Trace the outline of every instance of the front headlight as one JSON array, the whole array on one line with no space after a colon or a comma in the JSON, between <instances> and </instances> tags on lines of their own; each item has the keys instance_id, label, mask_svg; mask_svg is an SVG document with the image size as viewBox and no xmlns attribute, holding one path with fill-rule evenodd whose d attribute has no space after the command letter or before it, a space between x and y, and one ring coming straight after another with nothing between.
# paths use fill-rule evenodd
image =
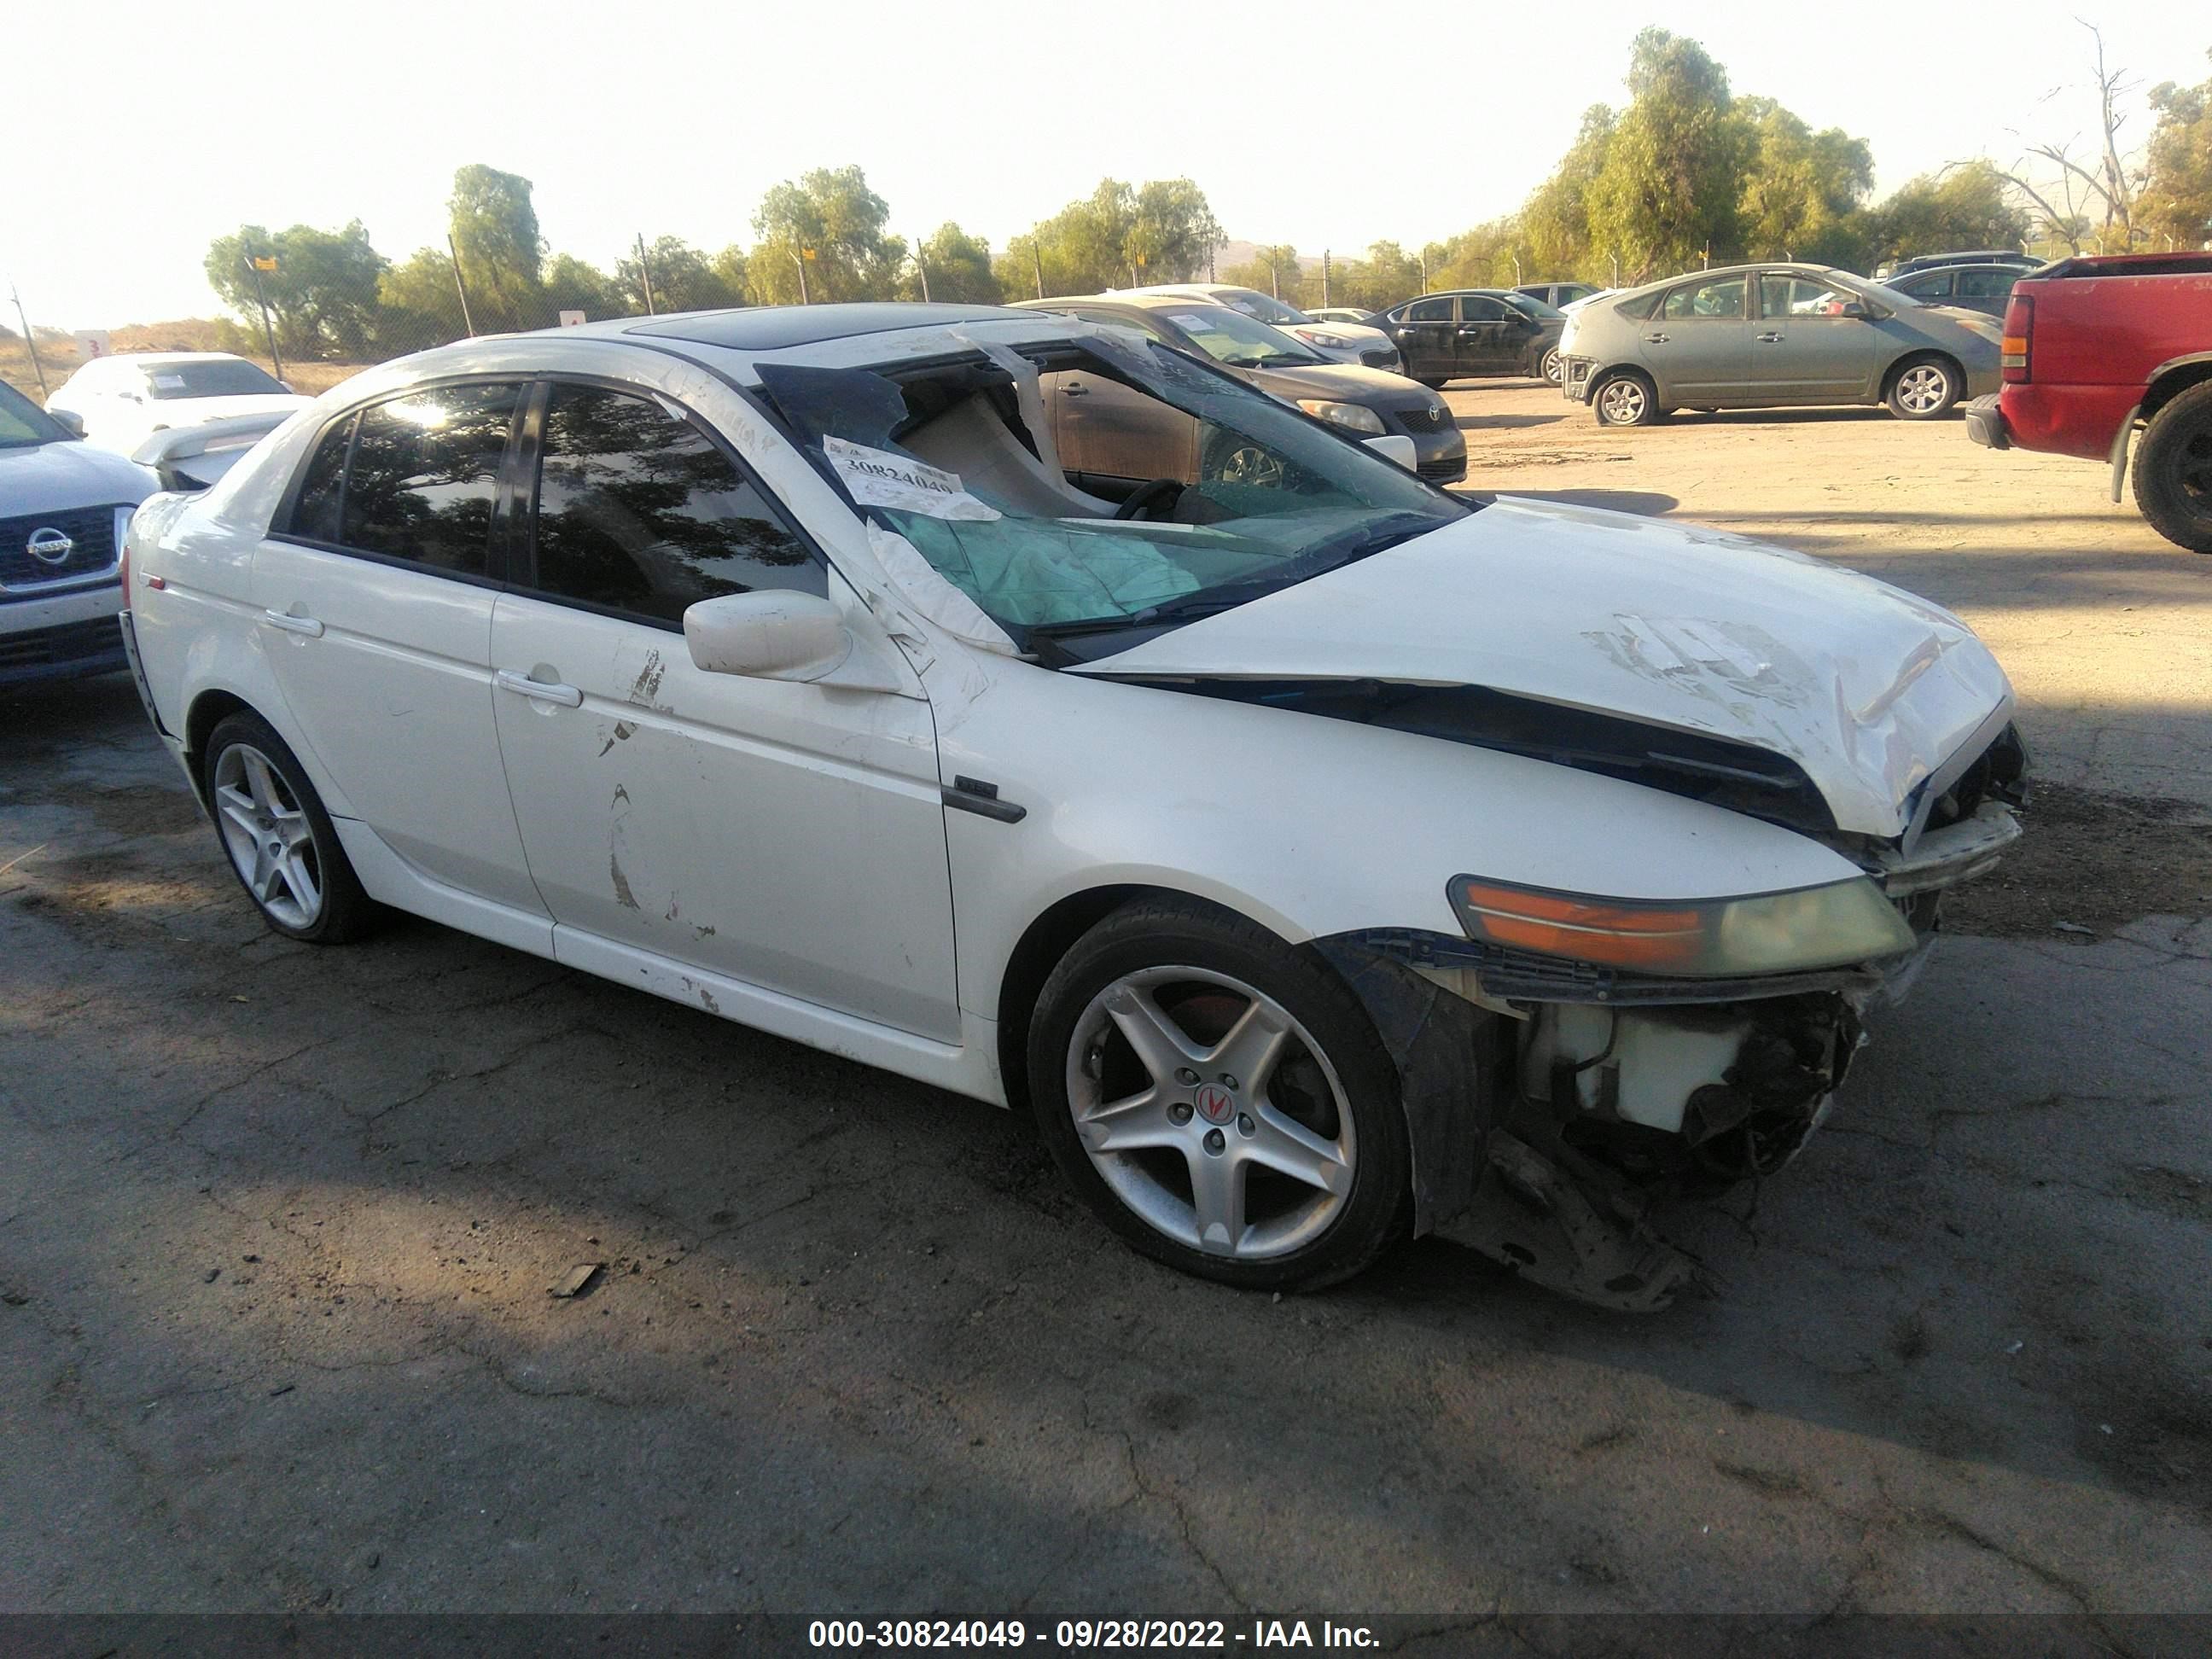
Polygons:
<instances>
[{"instance_id":1,"label":"front headlight","mask_svg":"<svg viewBox=\"0 0 2212 1659\"><path fill-rule=\"evenodd\" d=\"M1297 405L1303 411L1319 419L1358 432L1381 435L1385 430L1383 423L1376 412L1360 405L1322 399L1297 399Z\"/></svg>"},{"instance_id":2,"label":"front headlight","mask_svg":"<svg viewBox=\"0 0 2212 1659\"><path fill-rule=\"evenodd\" d=\"M1448 885L1449 899L1469 939L1549 956L1660 975L1705 978L1757 976L1842 966L1902 954L1917 944L1911 927L1871 880L1863 878L1784 892L1692 902L1627 900L1556 893L1459 876Z\"/></svg>"},{"instance_id":3,"label":"front headlight","mask_svg":"<svg viewBox=\"0 0 2212 1659\"><path fill-rule=\"evenodd\" d=\"M1311 345L1330 349L1341 349L1352 343L1345 338L1326 331L1293 327L1289 331L1297 337Z\"/></svg>"}]
</instances>

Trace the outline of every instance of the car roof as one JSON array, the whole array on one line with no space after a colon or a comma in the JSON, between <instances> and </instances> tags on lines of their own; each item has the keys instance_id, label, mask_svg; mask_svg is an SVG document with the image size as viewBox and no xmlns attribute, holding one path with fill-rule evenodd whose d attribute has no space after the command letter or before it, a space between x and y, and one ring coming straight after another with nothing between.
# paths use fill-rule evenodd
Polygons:
<instances>
[{"instance_id":1,"label":"car roof","mask_svg":"<svg viewBox=\"0 0 2212 1659\"><path fill-rule=\"evenodd\" d=\"M992 306L861 302L793 307L767 307L694 313L596 326L593 331L682 340L739 351L771 350L910 328L1006 319L1015 314L1009 307Z\"/></svg>"}]
</instances>

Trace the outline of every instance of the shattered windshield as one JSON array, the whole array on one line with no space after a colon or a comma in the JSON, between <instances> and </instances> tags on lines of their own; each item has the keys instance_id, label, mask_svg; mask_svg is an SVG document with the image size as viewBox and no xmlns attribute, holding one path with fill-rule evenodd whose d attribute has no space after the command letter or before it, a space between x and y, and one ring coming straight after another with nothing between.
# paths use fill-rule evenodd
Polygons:
<instances>
[{"instance_id":1,"label":"shattered windshield","mask_svg":"<svg viewBox=\"0 0 2212 1659\"><path fill-rule=\"evenodd\" d=\"M1249 601L1416 537L1474 510L1376 453L1277 402L1156 343L1118 335L1044 347L982 347L956 362L865 370L758 364L763 387L812 459L872 524L914 553L1017 647L1056 661L1100 657L1133 643L1133 633L1167 629Z\"/></svg>"}]
</instances>

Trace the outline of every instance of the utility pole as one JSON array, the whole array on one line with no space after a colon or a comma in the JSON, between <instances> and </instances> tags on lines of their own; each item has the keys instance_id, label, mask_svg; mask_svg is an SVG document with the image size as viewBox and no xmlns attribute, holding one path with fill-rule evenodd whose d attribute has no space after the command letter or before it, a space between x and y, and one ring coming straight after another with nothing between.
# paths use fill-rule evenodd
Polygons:
<instances>
[{"instance_id":1,"label":"utility pole","mask_svg":"<svg viewBox=\"0 0 2212 1659\"><path fill-rule=\"evenodd\" d=\"M922 244L918 239L915 246L914 259L919 277L923 303L930 303L931 300L926 263L922 255Z\"/></svg>"},{"instance_id":2,"label":"utility pole","mask_svg":"<svg viewBox=\"0 0 2212 1659\"><path fill-rule=\"evenodd\" d=\"M1270 265L1271 291L1273 297L1279 301L1279 248L1271 247L1268 252Z\"/></svg>"},{"instance_id":3,"label":"utility pole","mask_svg":"<svg viewBox=\"0 0 2212 1659\"><path fill-rule=\"evenodd\" d=\"M450 257L452 260L457 290L464 317L465 327L469 336L474 337L475 332L471 308L454 239L449 232L447 239Z\"/></svg>"},{"instance_id":4,"label":"utility pole","mask_svg":"<svg viewBox=\"0 0 2212 1659\"><path fill-rule=\"evenodd\" d=\"M648 315L657 315L657 302L652 283L645 242L641 231L636 236L636 247L642 293Z\"/></svg>"},{"instance_id":5,"label":"utility pole","mask_svg":"<svg viewBox=\"0 0 2212 1659\"><path fill-rule=\"evenodd\" d=\"M43 372L43 367L36 351L34 337L24 311L19 291L11 280L11 297L17 311L25 345L39 383L42 399L49 394L49 388Z\"/></svg>"},{"instance_id":6,"label":"utility pole","mask_svg":"<svg viewBox=\"0 0 2212 1659\"><path fill-rule=\"evenodd\" d=\"M811 303L806 279L805 261L814 257L813 249L802 246L793 253L799 276L800 301L803 306Z\"/></svg>"},{"instance_id":7,"label":"utility pole","mask_svg":"<svg viewBox=\"0 0 2212 1659\"><path fill-rule=\"evenodd\" d=\"M1322 292L1324 308L1331 305L1330 284L1331 281L1331 252L1325 247L1322 264Z\"/></svg>"},{"instance_id":8,"label":"utility pole","mask_svg":"<svg viewBox=\"0 0 2212 1659\"><path fill-rule=\"evenodd\" d=\"M1425 247L1418 256L1419 266L1421 283L1421 290L1425 295L1428 290L1429 280L1425 252Z\"/></svg>"},{"instance_id":9,"label":"utility pole","mask_svg":"<svg viewBox=\"0 0 2212 1659\"><path fill-rule=\"evenodd\" d=\"M1036 297L1041 300L1046 297L1041 261L1041 252L1037 243L1033 236L1031 248L1036 289Z\"/></svg>"},{"instance_id":10,"label":"utility pole","mask_svg":"<svg viewBox=\"0 0 2212 1659\"><path fill-rule=\"evenodd\" d=\"M263 270L276 270L278 260L273 256L248 255L245 261L252 279L264 326L264 333L275 376L281 380L283 374L264 288L261 279Z\"/></svg>"}]
</instances>

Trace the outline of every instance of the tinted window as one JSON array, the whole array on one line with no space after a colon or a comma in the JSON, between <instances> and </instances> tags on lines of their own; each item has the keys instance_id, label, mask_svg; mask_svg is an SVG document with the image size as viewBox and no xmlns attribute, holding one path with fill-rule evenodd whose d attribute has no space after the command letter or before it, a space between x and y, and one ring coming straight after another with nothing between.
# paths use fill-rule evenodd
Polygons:
<instances>
[{"instance_id":1,"label":"tinted window","mask_svg":"<svg viewBox=\"0 0 2212 1659\"><path fill-rule=\"evenodd\" d=\"M1448 322L1453 320L1453 301L1448 297L1416 301L1407 307L1402 314L1402 320L1411 323L1422 322Z\"/></svg>"},{"instance_id":2,"label":"tinted window","mask_svg":"<svg viewBox=\"0 0 2212 1659\"><path fill-rule=\"evenodd\" d=\"M72 434L12 387L0 382L0 446L11 447L38 444L65 439Z\"/></svg>"},{"instance_id":3,"label":"tinted window","mask_svg":"<svg viewBox=\"0 0 2212 1659\"><path fill-rule=\"evenodd\" d=\"M1460 302L1462 320L1471 323L1504 320L1512 315L1512 312L1500 301L1483 296L1462 296Z\"/></svg>"},{"instance_id":4,"label":"tinted window","mask_svg":"<svg viewBox=\"0 0 2212 1659\"><path fill-rule=\"evenodd\" d=\"M1720 319L1741 320L1746 315L1747 280L1741 276L1674 289L1666 295L1662 315L1668 320Z\"/></svg>"},{"instance_id":5,"label":"tinted window","mask_svg":"<svg viewBox=\"0 0 2212 1659\"><path fill-rule=\"evenodd\" d=\"M793 532L770 510L764 497L697 428L645 398L583 386L553 386L544 422L537 498L535 586L549 594L673 622L697 600L760 588L826 592L826 574Z\"/></svg>"},{"instance_id":6,"label":"tinted window","mask_svg":"<svg viewBox=\"0 0 2212 1659\"><path fill-rule=\"evenodd\" d=\"M1962 297L1996 297L2008 295L2014 284L2019 278L2019 272L2012 268L1999 265L1958 272L1957 292Z\"/></svg>"},{"instance_id":7,"label":"tinted window","mask_svg":"<svg viewBox=\"0 0 2212 1659\"><path fill-rule=\"evenodd\" d=\"M1944 271L1911 278L1896 285L1910 295L1924 301L1934 297L1948 295L1951 292L1953 278L1951 272Z\"/></svg>"},{"instance_id":8,"label":"tinted window","mask_svg":"<svg viewBox=\"0 0 2212 1659\"><path fill-rule=\"evenodd\" d=\"M313 540L333 543L339 541L342 484L347 453L356 421L349 416L335 422L318 442L303 472L290 523L291 533Z\"/></svg>"},{"instance_id":9,"label":"tinted window","mask_svg":"<svg viewBox=\"0 0 2212 1659\"><path fill-rule=\"evenodd\" d=\"M236 358L188 361L148 365L145 371L150 396L156 400L230 396L283 394L286 389L281 382L248 361Z\"/></svg>"},{"instance_id":10,"label":"tinted window","mask_svg":"<svg viewBox=\"0 0 2212 1659\"><path fill-rule=\"evenodd\" d=\"M498 473L520 394L518 385L447 386L370 407L362 412L343 491L340 541L347 546L395 556L456 574L483 575L487 570L490 526Z\"/></svg>"}]
</instances>

